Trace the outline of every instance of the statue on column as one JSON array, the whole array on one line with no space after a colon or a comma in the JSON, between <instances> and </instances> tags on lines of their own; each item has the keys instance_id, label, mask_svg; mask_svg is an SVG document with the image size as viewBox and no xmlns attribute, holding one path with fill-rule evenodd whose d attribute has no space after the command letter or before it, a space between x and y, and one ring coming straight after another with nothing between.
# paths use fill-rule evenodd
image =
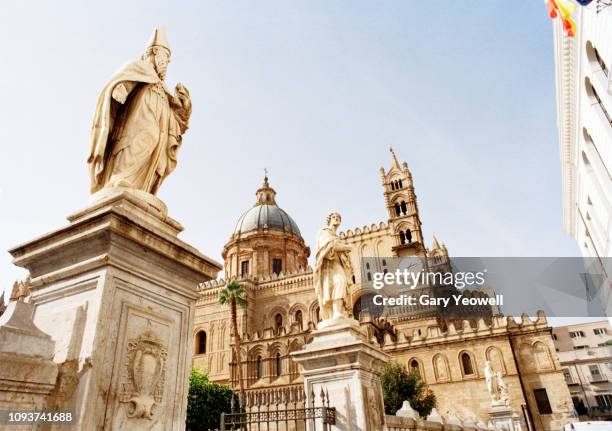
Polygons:
<instances>
[{"instance_id":1,"label":"statue on column","mask_svg":"<svg viewBox=\"0 0 612 431\"><path fill-rule=\"evenodd\" d=\"M509 401L507 386L503 380L500 371L494 371L491 365L491 361L487 360L484 370L485 379L488 391L492 400L492 405L500 405L507 406Z\"/></svg>"},{"instance_id":2,"label":"statue on column","mask_svg":"<svg viewBox=\"0 0 612 431\"><path fill-rule=\"evenodd\" d=\"M192 107L188 90L181 83L177 84L174 93L170 92L164 83L171 54L165 30L159 27L154 32L150 42L141 58L128 63L113 75L100 94L95 113L91 138L91 150L88 160L90 175L90 190L92 194L104 188L120 187L138 190L155 195L163 181L176 167L178 150L182 141L182 136L187 129Z\"/></svg>"},{"instance_id":3,"label":"statue on column","mask_svg":"<svg viewBox=\"0 0 612 431\"><path fill-rule=\"evenodd\" d=\"M350 247L341 241L336 232L341 222L341 215L333 211L327 218L327 226L319 231L316 244L316 258L315 267L313 272L315 289L317 294L320 309L321 327L325 326L324 322L349 318L349 307L351 307L350 291L349 287L352 281L353 271L349 257Z\"/></svg>"}]
</instances>

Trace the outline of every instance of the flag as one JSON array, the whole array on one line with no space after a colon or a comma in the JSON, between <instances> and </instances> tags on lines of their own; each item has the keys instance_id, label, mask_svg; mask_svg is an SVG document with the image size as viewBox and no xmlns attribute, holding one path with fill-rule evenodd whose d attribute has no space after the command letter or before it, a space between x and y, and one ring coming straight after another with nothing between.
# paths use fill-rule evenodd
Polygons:
<instances>
[{"instance_id":1,"label":"flag","mask_svg":"<svg viewBox=\"0 0 612 431\"><path fill-rule=\"evenodd\" d=\"M576 29L575 24L571 16L576 9L576 5L570 0L545 0L549 14L552 19L557 18L559 15L562 21L564 29L568 37L572 37L576 34Z\"/></svg>"}]
</instances>

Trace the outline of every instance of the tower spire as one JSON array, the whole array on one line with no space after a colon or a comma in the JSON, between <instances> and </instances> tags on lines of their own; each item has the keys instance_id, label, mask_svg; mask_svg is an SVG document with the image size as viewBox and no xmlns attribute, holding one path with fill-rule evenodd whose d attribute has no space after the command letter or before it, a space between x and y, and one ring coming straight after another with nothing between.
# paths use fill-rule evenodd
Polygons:
<instances>
[{"instance_id":1,"label":"tower spire","mask_svg":"<svg viewBox=\"0 0 612 431\"><path fill-rule=\"evenodd\" d=\"M390 147L390 151L392 155L392 167L395 168L400 169L400 166L395 153L392 147Z\"/></svg>"},{"instance_id":2,"label":"tower spire","mask_svg":"<svg viewBox=\"0 0 612 431\"><path fill-rule=\"evenodd\" d=\"M395 243L393 250L397 256L424 255L425 251L417 200L411 174L405 161L400 165L393 148L390 148L392 159L391 169L387 172L382 168L381 173L386 206L388 214L389 226L395 237Z\"/></svg>"}]
</instances>

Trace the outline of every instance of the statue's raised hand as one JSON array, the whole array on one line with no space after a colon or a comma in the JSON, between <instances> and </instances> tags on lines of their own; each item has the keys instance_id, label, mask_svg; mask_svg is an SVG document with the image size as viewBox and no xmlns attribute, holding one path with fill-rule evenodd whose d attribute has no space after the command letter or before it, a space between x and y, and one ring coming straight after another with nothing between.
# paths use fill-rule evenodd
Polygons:
<instances>
[{"instance_id":1,"label":"statue's raised hand","mask_svg":"<svg viewBox=\"0 0 612 431\"><path fill-rule=\"evenodd\" d=\"M175 87L175 93L177 98L178 98L183 109L187 111L191 111L191 101L189 92L187 88L181 83L177 83Z\"/></svg>"}]
</instances>

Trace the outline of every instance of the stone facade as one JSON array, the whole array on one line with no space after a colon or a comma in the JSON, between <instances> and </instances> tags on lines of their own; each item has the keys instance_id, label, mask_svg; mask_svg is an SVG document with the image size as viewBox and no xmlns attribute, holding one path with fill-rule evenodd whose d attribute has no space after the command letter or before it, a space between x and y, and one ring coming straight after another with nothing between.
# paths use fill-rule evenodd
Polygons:
<instances>
[{"instance_id":1,"label":"stone facade","mask_svg":"<svg viewBox=\"0 0 612 431\"><path fill-rule=\"evenodd\" d=\"M509 387L511 406L525 426L525 414L530 413L536 430L558 429L571 409L571 401L552 343L551 330L542 314L535 322L525 316L517 323L511 318L494 317L468 320L443 320L428 315L376 318L360 312L360 298L372 291L371 280L374 272L384 272L388 263L386 258L410 256L422 257L430 266L445 267L449 264L447 248L434 237L431 248L425 245L412 175L405 162L400 164L393 152L390 169L380 168L387 221L341 232L339 236L350 246L355 278L352 288L353 316L359 317L361 332L394 360L418 370L438 398L438 410L443 411L453 410L463 420L471 418L488 422L491 401L485 385L483 370L486 360L491 360L495 370L501 372ZM248 307L238 310L239 332L242 336L242 371L247 392L283 387L303 385L304 379L291 354L300 350L312 340L312 333L319 321L318 305L313 285L312 271L306 260L310 253L294 221L276 205L275 194L266 177L263 187L258 190L255 206L242 216L224 251L226 277L237 277L247 292ZM218 305L218 293L226 285L223 279L200 284L195 316L194 334L195 346L193 364L207 371L212 380L237 387L237 374L231 347L229 308ZM550 412L535 400L534 389L541 398L543 389L550 405ZM254 212L258 214L257 221L248 221L245 216ZM282 262L274 267L272 256ZM265 212L261 205L269 205Z\"/></svg>"},{"instance_id":2,"label":"stone facade","mask_svg":"<svg viewBox=\"0 0 612 431\"><path fill-rule=\"evenodd\" d=\"M574 14L577 31L574 37L567 37L560 19L553 20L554 49L556 86L557 120L562 178L564 232L574 237L583 256L593 258L593 262L601 265L595 271L610 274L610 260L601 258L612 257L612 225L611 221L612 185L610 173L612 169L612 51L612 8L603 1L599 1L589 7L579 7ZM607 316L612 315L612 280L607 276L597 294Z\"/></svg>"},{"instance_id":3,"label":"stone facade","mask_svg":"<svg viewBox=\"0 0 612 431\"><path fill-rule=\"evenodd\" d=\"M612 419L612 329L608 321L595 322L557 327L553 329L553 335L558 353L559 360L565 374L565 378L576 410L582 419L607 420Z\"/></svg>"}]
</instances>

